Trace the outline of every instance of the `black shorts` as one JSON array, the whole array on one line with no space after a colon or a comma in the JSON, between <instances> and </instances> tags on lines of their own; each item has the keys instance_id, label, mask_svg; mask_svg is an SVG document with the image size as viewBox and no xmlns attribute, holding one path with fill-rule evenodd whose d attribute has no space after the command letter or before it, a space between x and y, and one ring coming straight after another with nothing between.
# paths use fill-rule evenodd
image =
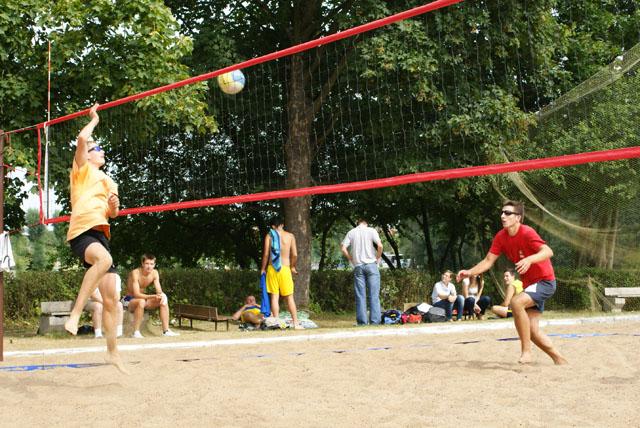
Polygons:
<instances>
[{"instance_id":1,"label":"black shorts","mask_svg":"<svg viewBox=\"0 0 640 428\"><path fill-rule=\"evenodd\" d=\"M89 269L92 265L86 262L84 257L87 247L94 243L99 243L110 253L110 248L108 240L102 231L91 229L84 232L70 241L69 242L72 252L81 259L85 268ZM117 273L116 267L112 264L108 271L110 273Z\"/></svg>"}]
</instances>

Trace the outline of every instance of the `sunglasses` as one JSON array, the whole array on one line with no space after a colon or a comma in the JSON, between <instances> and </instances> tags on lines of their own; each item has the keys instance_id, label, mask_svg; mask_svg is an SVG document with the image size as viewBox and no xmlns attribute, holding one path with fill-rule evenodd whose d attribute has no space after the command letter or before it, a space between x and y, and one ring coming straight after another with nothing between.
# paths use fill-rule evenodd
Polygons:
<instances>
[{"instance_id":1,"label":"sunglasses","mask_svg":"<svg viewBox=\"0 0 640 428\"><path fill-rule=\"evenodd\" d=\"M95 151L99 152L103 151L102 147L98 145L96 145L94 146L88 150L89 153L93 151Z\"/></svg>"},{"instance_id":2,"label":"sunglasses","mask_svg":"<svg viewBox=\"0 0 640 428\"><path fill-rule=\"evenodd\" d=\"M502 210L501 213L502 214L507 215L505 216L510 216L515 214L516 215L520 215L520 213L513 211L506 210Z\"/></svg>"}]
</instances>

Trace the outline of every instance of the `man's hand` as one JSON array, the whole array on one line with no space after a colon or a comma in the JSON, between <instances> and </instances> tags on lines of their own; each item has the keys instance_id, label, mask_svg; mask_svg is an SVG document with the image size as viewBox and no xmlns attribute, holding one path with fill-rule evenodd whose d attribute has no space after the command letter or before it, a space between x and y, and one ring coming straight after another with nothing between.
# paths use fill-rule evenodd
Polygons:
<instances>
[{"instance_id":1,"label":"man's hand","mask_svg":"<svg viewBox=\"0 0 640 428\"><path fill-rule=\"evenodd\" d=\"M454 303L457 297L456 295L452 295L452 294L448 296L447 299L449 302Z\"/></svg>"},{"instance_id":2,"label":"man's hand","mask_svg":"<svg viewBox=\"0 0 640 428\"><path fill-rule=\"evenodd\" d=\"M475 304L474 307L474 311L477 315L478 314L481 312L481 309L478 304Z\"/></svg>"},{"instance_id":3,"label":"man's hand","mask_svg":"<svg viewBox=\"0 0 640 428\"><path fill-rule=\"evenodd\" d=\"M291 267L291 272L296 275L298 274L298 272L296 268L297 267Z\"/></svg>"},{"instance_id":4,"label":"man's hand","mask_svg":"<svg viewBox=\"0 0 640 428\"><path fill-rule=\"evenodd\" d=\"M471 276L469 270L460 270L456 276L456 282L460 282L462 279L467 278Z\"/></svg>"},{"instance_id":5,"label":"man's hand","mask_svg":"<svg viewBox=\"0 0 640 428\"><path fill-rule=\"evenodd\" d=\"M99 117L97 111L99 104L96 102L90 109L89 113L89 117L93 120L99 121Z\"/></svg>"},{"instance_id":6,"label":"man's hand","mask_svg":"<svg viewBox=\"0 0 640 428\"><path fill-rule=\"evenodd\" d=\"M530 268L532 263L531 262L529 258L530 257L526 257L521 260L515 264L516 269L519 274L522 275L526 273Z\"/></svg>"},{"instance_id":7,"label":"man's hand","mask_svg":"<svg viewBox=\"0 0 640 428\"><path fill-rule=\"evenodd\" d=\"M119 208L119 198L117 194L113 193L111 193L108 200L108 205L111 212L116 212Z\"/></svg>"}]
</instances>

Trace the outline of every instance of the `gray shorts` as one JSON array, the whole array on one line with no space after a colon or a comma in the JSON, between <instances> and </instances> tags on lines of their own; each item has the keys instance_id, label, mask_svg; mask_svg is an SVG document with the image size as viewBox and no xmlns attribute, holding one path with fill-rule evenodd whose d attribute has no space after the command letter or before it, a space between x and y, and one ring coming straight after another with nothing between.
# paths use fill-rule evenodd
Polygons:
<instances>
[{"instance_id":1,"label":"gray shorts","mask_svg":"<svg viewBox=\"0 0 640 428\"><path fill-rule=\"evenodd\" d=\"M524 291L529 295L536 304L536 308L541 312L545 311L544 310L544 302L549 298L553 296L556 290L556 280L542 280L528 286Z\"/></svg>"}]
</instances>

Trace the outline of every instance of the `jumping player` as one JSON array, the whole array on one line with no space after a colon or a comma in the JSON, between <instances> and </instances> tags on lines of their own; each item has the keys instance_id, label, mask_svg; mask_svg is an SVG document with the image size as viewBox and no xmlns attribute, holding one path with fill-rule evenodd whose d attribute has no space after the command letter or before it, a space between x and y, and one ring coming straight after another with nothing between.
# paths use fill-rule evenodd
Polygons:
<instances>
[{"instance_id":1,"label":"jumping player","mask_svg":"<svg viewBox=\"0 0 640 428\"><path fill-rule=\"evenodd\" d=\"M79 133L70 178L71 214L67 239L74 254L80 258L87 269L69 319L65 324L65 329L73 335L77 334L79 318L89 298L98 286L103 299L103 319L104 333L107 344L107 362L114 365L120 370L126 373L117 349L116 336L116 303L118 299L116 291L116 270L112 262L109 244L110 235L109 218L115 218L119 211L119 202L117 186L112 179L99 169L105 164L104 150L90 137L99 121L97 102L89 111L90 121Z\"/></svg>"}]
</instances>

